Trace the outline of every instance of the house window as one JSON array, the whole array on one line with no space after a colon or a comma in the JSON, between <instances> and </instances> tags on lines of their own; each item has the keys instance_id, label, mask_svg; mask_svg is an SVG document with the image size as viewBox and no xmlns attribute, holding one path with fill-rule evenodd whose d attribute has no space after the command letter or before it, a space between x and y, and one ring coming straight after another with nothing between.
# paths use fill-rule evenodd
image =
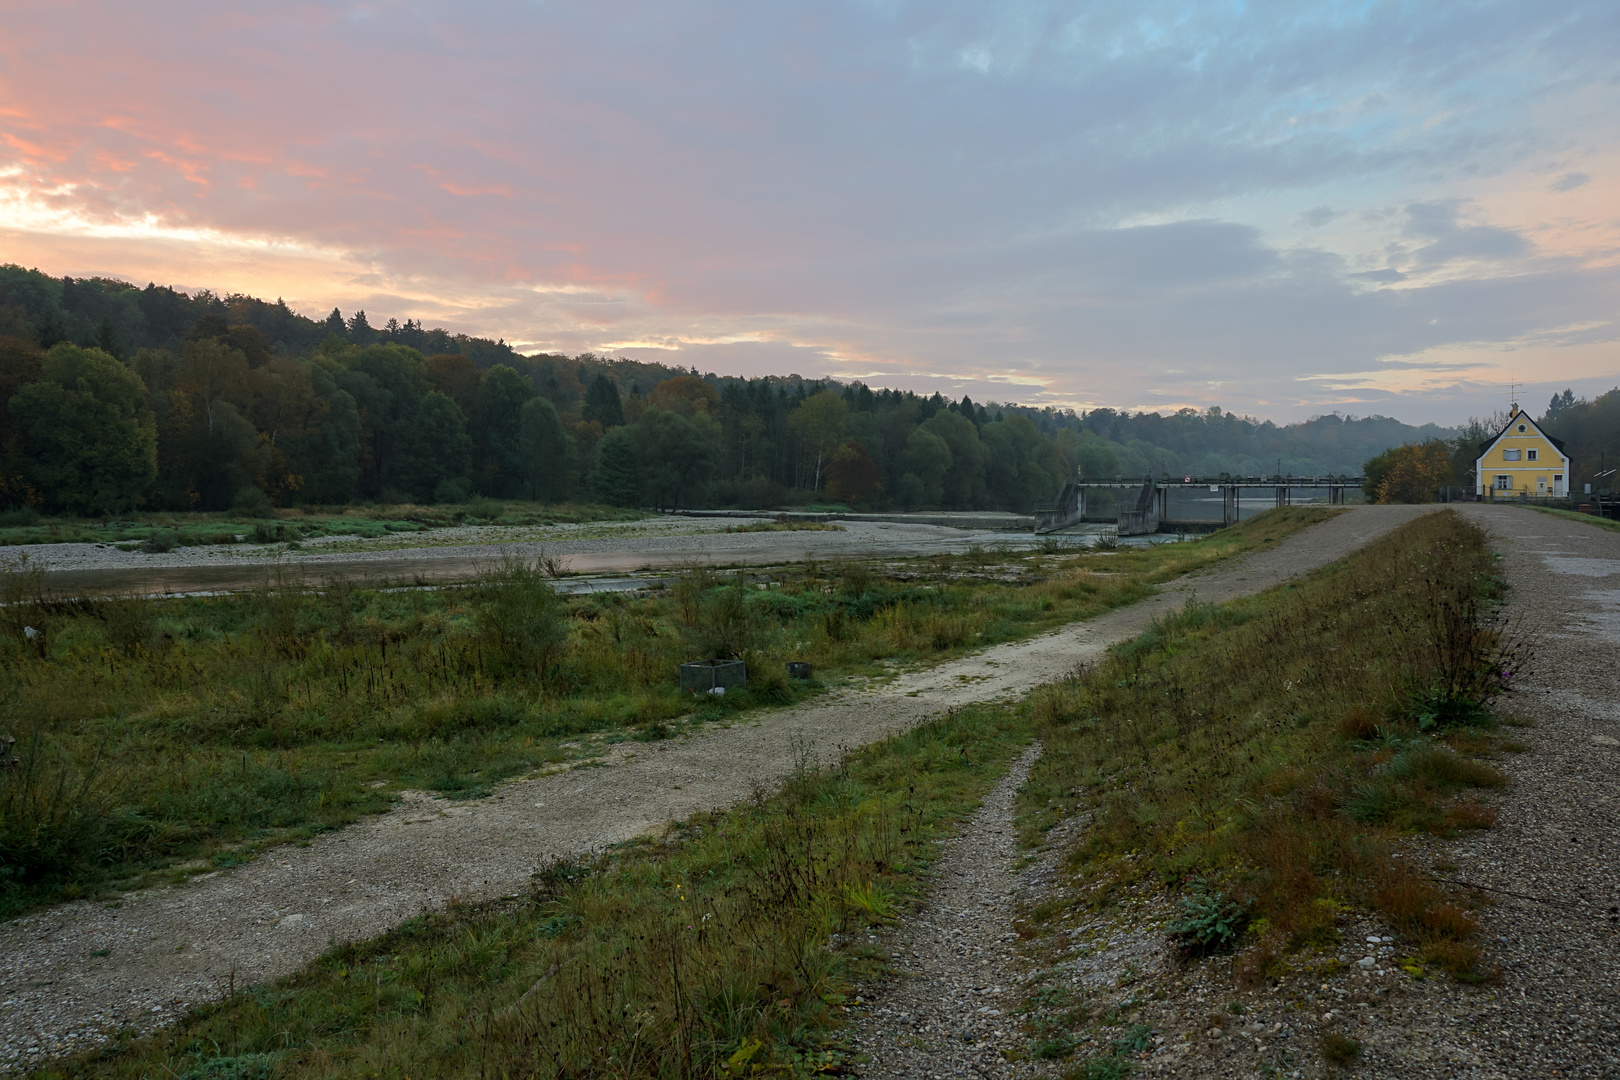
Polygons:
<instances>
[{"instance_id":1,"label":"house window","mask_svg":"<svg viewBox=\"0 0 1620 1080\"><path fill-rule=\"evenodd\" d=\"M1534 461L1538 460L1538 449L1530 449L1526 451L1526 460L1530 461Z\"/></svg>"},{"instance_id":2,"label":"house window","mask_svg":"<svg viewBox=\"0 0 1620 1080\"><path fill-rule=\"evenodd\" d=\"M1503 452L1503 457L1505 461L1516 461L1520 460L1520 455L1521 451L1517 449L1505 449Z\"/></svg>"},{"instance_id":3,"label":"house window","mask_svg":"<svg viewBox=\"0 0 1620 1080\"><path fill-rule=\"evenodd\" d=\"M1521 424L1517 426L1517 431L1522 434L1526 432L1527 428L1525 424Z\"/></svg>"},{"instance_id":4,"label":"house window","mask_svg":"<svg viewBox=\"0 0 1620 1080\"><path fill-rule=\"evenodd\" d=\"M1494 486L1496 490L1509 490L1511 487L1511 476L1503 474L1497 474L1495 478Z\"/></svg>"}]
</instances>

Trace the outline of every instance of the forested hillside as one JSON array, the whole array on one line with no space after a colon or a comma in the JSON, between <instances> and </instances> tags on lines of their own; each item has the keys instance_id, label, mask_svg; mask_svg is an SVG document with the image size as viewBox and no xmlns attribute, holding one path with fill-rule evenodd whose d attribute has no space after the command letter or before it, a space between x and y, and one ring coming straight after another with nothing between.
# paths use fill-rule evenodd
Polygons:
<instances>
[{"instance_id":1,"label":"forested hillside","mask_svg":"<svg viewBox=\"0 0 1620 1080\"><path fill-rule=\"evenodd\" d=\"M1039 410L790 377L735 379L617 358L520 355L505 344L391 320L374 327L363 312L311 320L276 302L95 279L61 279L9 265L0 270L0 504L83 514L224 508L242 500L291 505L379 501L460 502L474 495L622 505L763 507L821 502L873 507L1015 510L1053 496L1077 469L1090 477L1173 475L1354 474L1368 458L1393 445L1452 434L1382 418L1322 417L1286 427L1212 410L1173 413Z\"/></svg>"},{"instance_id":2,"label":"forested hillside","mask_svg":"<svg viewBox=\"0 0 1620 1080\"><path fill-rule=\"evenodd\" d=\"M1614 474L1598 476L1620 465L1620 386L1592 400L1577 399L1571 389L1553 397L1539 423L1551 435L1565 442L1565 450L1572 462L1570 480L1572 492L1579 494L1589 482L1595 490L1610 491L1620 487Z\"/></svg>"}]
</instances>

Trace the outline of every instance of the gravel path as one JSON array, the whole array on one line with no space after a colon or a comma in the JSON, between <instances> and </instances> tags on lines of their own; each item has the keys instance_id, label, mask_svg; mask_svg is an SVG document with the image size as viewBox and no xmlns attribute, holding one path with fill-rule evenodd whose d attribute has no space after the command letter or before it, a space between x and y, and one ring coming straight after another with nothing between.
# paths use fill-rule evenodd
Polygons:
<instances>
[{"instance_id":1,"label":"gravel path","mask_svg":"<svg viewBox=\"0 0 1620 1080\"><path fill-rule=\"evenodd\" d=\"M1143 889L1067 933L1055 956L1018 955L1014 919L1042 901L1068 900L1051 869L1082 818L1063 824L1031 867L1014 875L1011 800L1034 754L1023 759L943 856L936 889L917 917L892 936L900 976L867 997L855 1044L873 1058L862 1074L871 1077L1058 1077L1075 1063L1031 1060L1031 1040L1013 1015L1037 988L1067 992L1095 1018L1121 1005L1129 1023L1150 1025L1153 1033L1134 1063L1146 1075L1189 1078L1345 1076L1397 1080L1515 1080L1535 1077L1620 1079L1620 669L1620 535L1522 508L1457 506L1496 539L1512 590L1511 611L1538 644L1537 665L1510 706L1538 721L1521 736L1529 751L1498 763L1514 782L1499 798L1497 827L1454 842L1421 837L1410 852L1441 876L1480 887L1496 902L1480 911L1486 966L1500 966L1501 982L1468 987L1443 976L1412 980L1393 961L1412 949L1364 914L1350 912L1340 928L1347 942L1337 974L1308 967L1274 985L1238 987L1228 958L1181 966L1169 952L1163 927L1174 914L1162 890ZM1360 1061L1345 1069L1322 1060L1319 1038L1332 1029L1363 1043ZM1201 599L1223 599L1223 591L1199 589Z\"/></svg>"},{"instance_id":2,"label":"gravel path","mask_svg":"<svg viewBox=\"0 0 1620 1080\"><path fill-rule=\"evenodd\" d=\"M121 1027L147 1030L237 986L286 975L337 941L371 937L424 910L458 898L475 899L517 892L546 861L596 851L700 810L731 804L792 771L797 747L808 743L821 759L901 731L948 708L1022 694L1118 641L1131 638L1194 591L1201 601L1216 601L1255 592L1344 556L1425 509L1365 506L1296 535L1272 548L1177 582L1142 603L1023 642L1004 645L899 678L879 689L842 692L798 708L767 714L755 723L709 730L667 743L617 745L601 764L505 785L489 799L463 804L423 798L302 847L278 847L243 867L193 879L184 885L129 894L117 902L65 905L0 926L0 1064L20 1064L95 1042Z\"/></svg>"},{"instance_id":3,"label":"gravel path","mask_svg":"<svg viewBox=\"0 0 1620 1080\"><path fill-rule=\"evenodd\" d=\"M1009 1058L1028 1042L1018 1031L1017 1011L1023 999L1026 966L1019 954L1011 915L1028 903L1055 856L1056 848L1031 871L1017 874L1016 794L1042 749L1036 743L1017 760L960 834L948 841L934 870L935 885L927 901L897 932L883 936L897 973L857 1014L851 1046L871 1060L861 1069L864 1075L905 1080L964 1075L1003 1075Z\"/></svg>"}]
</instances>

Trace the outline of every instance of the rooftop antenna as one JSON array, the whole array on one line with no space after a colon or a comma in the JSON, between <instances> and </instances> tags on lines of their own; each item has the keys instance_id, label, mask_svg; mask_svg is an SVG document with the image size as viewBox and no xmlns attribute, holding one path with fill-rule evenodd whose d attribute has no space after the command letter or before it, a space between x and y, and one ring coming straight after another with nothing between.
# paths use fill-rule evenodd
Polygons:
<instances>
[{"instance_id":1,"label":"rooftop antenna","mask_svg":"<svg viewBox=\"0 0 1620 1080\"><path fill-rule=\"evenodd\" d=\"M1523 384L1516 381L1508 383L1508 400L1510 408L1510 414L1518 404L1519 391L1522 389Z\"/></svg>"}]
</instances>

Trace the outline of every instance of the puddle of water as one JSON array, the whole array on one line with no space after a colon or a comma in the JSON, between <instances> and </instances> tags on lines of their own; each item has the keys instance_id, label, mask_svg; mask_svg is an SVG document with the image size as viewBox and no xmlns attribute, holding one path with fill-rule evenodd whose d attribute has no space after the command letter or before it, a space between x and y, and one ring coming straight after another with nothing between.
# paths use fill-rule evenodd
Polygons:
<instances>
[{"instance_id":1,"label":"puddle of water","mask_svg":"<svg viewBox=\"0 0 1620 1080\"><path fill-rule=\"evenodd\" d=\"M1620 574L1620 560L1582 557L1543 555L1548 567L1554 573L1565 575L1600 578Z\"/></svg>"}]
</instances>

